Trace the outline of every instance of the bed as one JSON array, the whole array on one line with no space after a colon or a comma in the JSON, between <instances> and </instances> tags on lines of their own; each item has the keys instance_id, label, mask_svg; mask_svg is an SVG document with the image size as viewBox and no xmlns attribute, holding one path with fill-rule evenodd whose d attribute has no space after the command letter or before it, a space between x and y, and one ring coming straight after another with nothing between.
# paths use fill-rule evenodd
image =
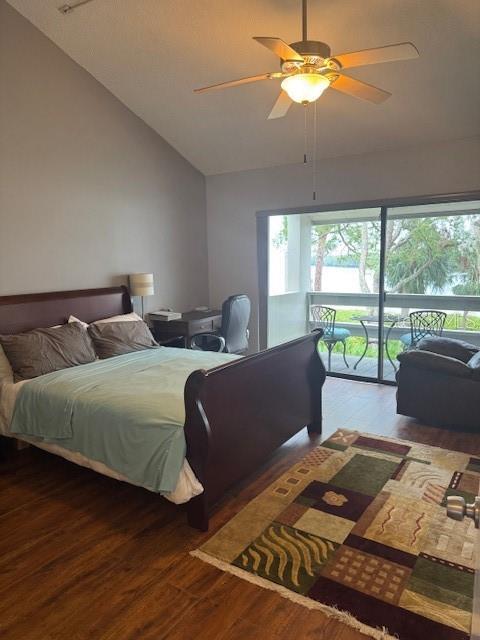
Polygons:
<instances>
[{"instance_id":1,"label":"bed","mask_svg":"<svg viewBox=\"0 0 480 640\"><path fill-rule=\"evenodd\" d=\"M228 489L257 469L278 447L306 426L310 433L320 433L322 421L321 393L326 374L316 346L322 332L317 332L253 355L239 358L220 354L210 354L209 359L201 362L199 368L191 371L177 392L183 396L185 455L176 486L165 496L177 503L185 502L190 526L203 530L208 530L209 515ZM99 319L132 312L131 299L125 286L109 288L0 297L0 334L14 334L40 327L64 324L71 314L89 323ZM122 480L132 480L112 468L77 451L49 442L40 442L33 437L19 438L101 473ZM2 414L4 424L9 422L19 389L21 382L4 388L0 397L0 434ZM192 357L183 350L172 349L161 352L171 360L175 355ZM11 433L4 427L2 437L16 435Z\"/></svg>"}]
</instances>

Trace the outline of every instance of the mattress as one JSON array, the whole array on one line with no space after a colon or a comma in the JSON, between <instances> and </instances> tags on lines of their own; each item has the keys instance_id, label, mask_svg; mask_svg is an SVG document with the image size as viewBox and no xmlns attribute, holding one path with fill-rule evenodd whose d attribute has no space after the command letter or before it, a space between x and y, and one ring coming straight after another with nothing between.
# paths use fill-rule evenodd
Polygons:
<instances>
[{"instance_id":1,"label":"mattress","mask_svg":"<svg viewBox=\"0 0 480 640\"><path fill-rule=\"evenodd\" d=\"M80 452L67 449L55 443L48 443L40 442L33 438L15 436L15 437L46 451L62 457L70 461L117 480L130 482L126 477L101 462L90 459ZM176 504L183 504L203 492L203 487L196 477L187 460L185 459L179 475L177 485L173 491L161 494L167 499ZM0 434L6 436L13 437L9 430L17 397L23 385L28 384L29 380L14 383L4 379L0 386Z\"/></svg>"}]
</instances>

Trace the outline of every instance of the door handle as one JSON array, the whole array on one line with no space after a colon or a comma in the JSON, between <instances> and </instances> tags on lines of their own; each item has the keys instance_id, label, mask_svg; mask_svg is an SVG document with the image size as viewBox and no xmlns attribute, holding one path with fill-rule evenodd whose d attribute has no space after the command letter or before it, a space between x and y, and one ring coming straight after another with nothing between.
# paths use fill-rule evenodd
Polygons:
<instances>
[{"instance_id":1,"label":"door handle","mask_svg":"<svg viewBox=\"0 0 480 640\"><path fill-rule=\"evenodd\" d=\"M467 504L464 498L460 496L447 496L447 516L458 521L462 521L465 516L474 520L476 529L480 528L480 496L476 497L474 502L470 504Z\"/></svg>"}]
</instances>

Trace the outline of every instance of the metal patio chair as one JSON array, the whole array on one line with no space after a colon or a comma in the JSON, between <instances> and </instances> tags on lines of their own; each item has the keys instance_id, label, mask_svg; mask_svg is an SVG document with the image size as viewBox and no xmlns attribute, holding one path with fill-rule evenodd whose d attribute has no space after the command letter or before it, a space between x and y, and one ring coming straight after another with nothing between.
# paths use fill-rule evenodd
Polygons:
<instances>
[{"instance_id":1,"label":"metal patio chair","mask_svg":"<svg viewBox=\"0 0 480 640\"><path fill-rule=\"evenodd\" d=\"M311 314L314 326L323 329L323 335L321 339L326 344L328 352L328 371L331 371L331 354L333 349L338 342L342 343L343 347L343 357L346 367L349 368L349 365L346 359L346 339L351 336L350 330L336 327L336 310L332 308L321 305L311 305Z\"/></svg>"},{"instance_id":2,"label":"metal patio chair","mask_svg":"<svg viewBox=\"0 0 480 640\"><path fill-rule=\"evenodd\" d=\"M409 313L410 327L410 332L401 336L400 340L403 346L403 350L413 347L423 338L429 336L441 336L443 331L447 315L445 312L434 310L421 310Z\"/></svg>"}]
</instances>

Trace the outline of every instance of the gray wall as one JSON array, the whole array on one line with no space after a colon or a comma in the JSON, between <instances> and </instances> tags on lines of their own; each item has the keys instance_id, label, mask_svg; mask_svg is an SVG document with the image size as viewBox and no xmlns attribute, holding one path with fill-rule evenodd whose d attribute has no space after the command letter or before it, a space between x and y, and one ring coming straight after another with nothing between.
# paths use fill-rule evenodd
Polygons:
<instances>
[{"instance_id":1,"label":"gray wall","mask_svg":"<svg viewBox=\"0 0 480 640\"><path fill-rule=\"evenodd\" d=\"M87 73L5 2L0 0L0 295L29 292L97 287L124 281L124 275L132 272L151 271L155 273L156 297L147 301L149 310L161 306L183 309L208 302L205 197L205 179L189 163Z\"/></svg>"},{"instance_id":2,"label":"gray wall","mask_svg":"<svg viewBox=\"0 0 480 640\"><path fill-rule=\"evenodd\" d=\"M258 290L256 228L256 211L291 207L312 206L312 177L310 169L300 164L211 176L207 178L207 218L209 265L210 303L215 306L232 293L246 293L252 298L253 310L251 328L252 348L258 345ZM364 200L449 193L480 189L480 137L404 150L329 159L318 164L317 204L343 203Z\"/></svg>"}]
</instances>

